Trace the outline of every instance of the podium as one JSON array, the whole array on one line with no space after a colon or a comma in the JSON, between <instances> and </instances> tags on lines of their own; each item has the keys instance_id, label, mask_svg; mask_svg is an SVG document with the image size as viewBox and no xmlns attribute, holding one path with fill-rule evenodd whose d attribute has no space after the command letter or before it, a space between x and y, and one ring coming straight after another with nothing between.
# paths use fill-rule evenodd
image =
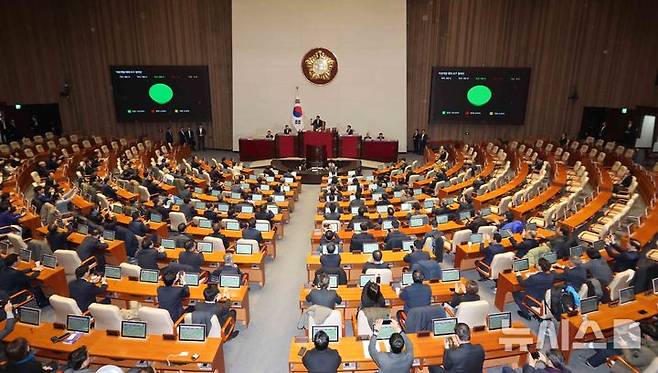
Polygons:
<instances>
[{"instance_id":1,"label":"podium","mask_svg":"<svg viewBox=\"0 0 658 373\"><path fill-rule=\"evenodd\" d=\"M306 152L309 145L315 145L320 146L325 148L326 158L331 158L335 157L334 148L334 133L326 131L322 132L306 131L301 134L302 137L300 147L300 152L299 156L303 158L307 156Z\"/></svg>"},{"instance_id":2,"label":"podium","mask_svg":"<svg viewBox=\"0 0 658 373\"><path fill-rule=\"evenodd\" d=\"M361 153L361 159L370 160L389 163L397 161L398 151L398 140L371 140L362 142Z\"/></svg>"},{"instance_id":3,"label":"podium","mask_svg":"<svg viewBox=\"0 0 658 373\"><path fill-rule=\"evenodd\" d=\"M239 141L239 152L241 161L253 161L274 158L275 152L275 141L267 139L249 139L241 138Z\"/></svg>"},{"instance_id":4,"label":"podium","mask_svg":"<svg viewBox=\"0 0 658 373\"><path fill-rule=\"evenodd\" d=\"M297 148L297 135L291 135L277 134L276 137L277 152L276 153L278 158L282 158L295 157L298 155Z\"/></svg>"},{"instance_id":5,"label":"podium","mask_svg":"<svg viewBox=\"0 0 658 373\"><path fill-rule=\"evenodd\" d=\"M339 137L339 157L346 158L354 158L358 159L361 155L361 144L362 144L360 135L345 135Z\"/></svg>"}]
</instances>

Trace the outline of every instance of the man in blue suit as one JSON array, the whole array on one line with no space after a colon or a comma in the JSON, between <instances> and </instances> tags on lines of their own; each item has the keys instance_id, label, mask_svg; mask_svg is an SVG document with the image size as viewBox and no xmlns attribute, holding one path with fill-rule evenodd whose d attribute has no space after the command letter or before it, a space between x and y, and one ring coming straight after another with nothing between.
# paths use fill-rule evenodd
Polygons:
<instances>
[{"instance_id":1,"label":"man in blue suit","mask_svg":"<svg viewBox=\"0 0 658 373\"><path fill-rule=\"evenodd\" d=\"M394 220L391 222L393 230L388 233L385 239L385 249L387 250L400 249L402 246L402 241L408 240L410 237L403 233L399 229L400 223L398 220Z\"/></svg>"},{"instance_id":2,"label":"man in blue suit","mask_svg":"<svg viewBox=\"0 0 658 373\"><path fill-rule=\"evenodd\" d=\"M541 270L525 279L517 272L517 279L520 285L524 290L513 293L513 297L519 309L518 314L529 321L531 317L527 310L522 305L522 301L525 295L529 295L538 300L543 300L545 296L546 291L552 287L554 280L554 275L551 271L551 265L549 261L543 257L538 260L538 268Z\"/></svg>"},{"instance_id":3,"label":"man in blue suit","mask_svg":"<svg viewBox=\"0 0 658 373\"><path fill-rule=\"evenodd\" d=\"M427 306L431 304L432 292L430 286L423 283L424 278L421 272L417 270L413 270L412 276L413 284L403 289L398 296L405 302L404 311L407 312L414 307Z\"/></svg>"},{"instance_id":4,"label":"man in blue suit","mask_svg":"<svg viewBox=\"0 0 658 373\"><path fill-rule=\"evenodd\" d=\"M149 229L140 219L140 217L139 212L134 211L132 215L132 219L130 223L128 225L128 229L130 229L135 235L144 237L149 231Z\"/></svg>"},{"instance_id":5,"label":"man in blue suit","mask_svg":"<svg viewBox=\"0 0 658 373\"><path fill-rule=\"evenodd\" d=\"M163 280L165 286L160 286L157 290L157 297L159 305L159 308L164 309L168 311L173 321L176 321L184 312L182 303L184 299L189 297L190 293L187 285L181 286L174 286L174 284L180 282L179 276L177 273L169 272L164 275Z\"/></svg>"},{"instance_id":6,"label":"man in blue suit","mask_svg":"<svg viewBox=\"0 0 658 373\"><path fill-rule=\"evenodd\" d=\"M261 232L256 229L256 220L253 218L249 220L248 227L242 231L242 237L245 239L252 239L256 240L260 244L263 240Z\"/></svg>"},{"instance_id":7,"label":"man in blue suit","mask_svg":"<svg viewBox=\"0 0 658 373\"><path fill-rule=\"evenodd\" d=\"M86 278L89 274L89 266L83 265L76 269L75 274L77 279L69 283L69 290L71 298L73 298L82 312L86 312L91 304L97 302L96 297L106 292L108 286L103 279L103 285L98 286L86 280ZM109 303L109 298L102 302L105 303Z\"/></svg>"},{"instance_id":8,"label":"man in blue suit","mask_svg":"<svg viewBox=\"0 0 658 373\"><path fill-rule=\"evenodd\" d=\"M419 261L424 260L431 260L429 253L422 250L424 241L414 241L414 247L413 251L405 256L403 260L411 265L412 265Z\"/></svg>"}]
</instances>

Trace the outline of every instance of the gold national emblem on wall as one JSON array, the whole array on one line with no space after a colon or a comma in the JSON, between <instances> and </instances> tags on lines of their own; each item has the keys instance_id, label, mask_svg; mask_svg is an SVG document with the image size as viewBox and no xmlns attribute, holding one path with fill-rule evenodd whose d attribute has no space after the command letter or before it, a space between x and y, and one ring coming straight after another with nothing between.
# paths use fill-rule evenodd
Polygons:
<instances>
[{"instance_id":1,"label":"gold national emblem on wall","mask_svg":"<svg viewBox=\"0 0 658 373\"><path fill-rule=\"evenodd\" d=\"M332 81L338 72L338 62L336 57L330 50L323 48L314 48L305 54L301 64L302 70L306 78L311 82L315 84L326 84Z\"/></svg>"}]
</instances>

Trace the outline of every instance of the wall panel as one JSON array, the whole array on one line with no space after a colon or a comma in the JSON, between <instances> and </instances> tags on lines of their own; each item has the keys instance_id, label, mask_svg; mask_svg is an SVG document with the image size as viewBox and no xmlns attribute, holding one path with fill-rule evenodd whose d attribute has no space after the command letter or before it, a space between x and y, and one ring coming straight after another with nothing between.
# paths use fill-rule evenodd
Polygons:
<instances>
[{"instance_id":1,"label":"wall panel","mask_svg":"<svg viewBox=\"0 0 658 373\"><path fill-rule=\"evenodd\" d=\"M432 140L457 139L471 142L489 139L494 137L530 139L540 137L558 138L562 131L574 135L579 131L583 106L601 106L616 107L640 105L658 106L658 88L654 84L658 58L658 2L650 0L615 1L611 0L584 1L561 0L407 0L407 60L408 139L416 128L428 128ZM464 125L428 125L431 67L436 66L532 67L532 76L524 126ZM579 100L567 99L575 89L578 93Z\"/></svg>"},{"instance_id":2,"label":"wall panel","mask_svg":"<svg viewBox=\"0 0 658 373\"><path fill-rule=\"evenodd\" d=\"M0 101L32 103L59 102L65 132L135 137L145 135L158 137L167 124L153 123L116 123L110 82L109 65L172 64L208 65L211 93L212 123L206 126L209 135L205 146L230 149L232 134L231 80L231 0L124 0L102 1L72 0L63 1L45 0L6 2L0 15L0 23L8 27L0 35L0 45L3 51L2 66L0 70ZM62 99L59 94L65 80L71 83L71 96Z\"/></svg>"}]
</instances>

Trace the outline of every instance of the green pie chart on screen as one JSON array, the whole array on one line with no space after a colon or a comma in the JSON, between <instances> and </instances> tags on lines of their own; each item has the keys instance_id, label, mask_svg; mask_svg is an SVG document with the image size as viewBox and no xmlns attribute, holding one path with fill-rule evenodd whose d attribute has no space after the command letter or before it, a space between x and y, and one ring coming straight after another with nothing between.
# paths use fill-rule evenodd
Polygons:
<instances>
[{"instance_id":1,"label":"green pie chart on screen","mask_svg":"<svg viewBox=\"0 0 658 373\"><path fill-rule=\"evenodd\" d=\"M167 85L163 83L156 83L149 88L149 97L155 102L159 104L165 104L170 101L173 97L173 90Z\"/></svg>"},{"instance_id":2,"label":"green pie chart on screen","mask_svg":"<svg viewBox=\"0 0 658 373\"><path fill-rule=\"evenodd\" d=\"M470 88L467 93L467 99L472 105L477 106L481 106L489 102L492 96L492 92L487 86L481 85L477 85Z\"/></svg>"}]
</instances>

